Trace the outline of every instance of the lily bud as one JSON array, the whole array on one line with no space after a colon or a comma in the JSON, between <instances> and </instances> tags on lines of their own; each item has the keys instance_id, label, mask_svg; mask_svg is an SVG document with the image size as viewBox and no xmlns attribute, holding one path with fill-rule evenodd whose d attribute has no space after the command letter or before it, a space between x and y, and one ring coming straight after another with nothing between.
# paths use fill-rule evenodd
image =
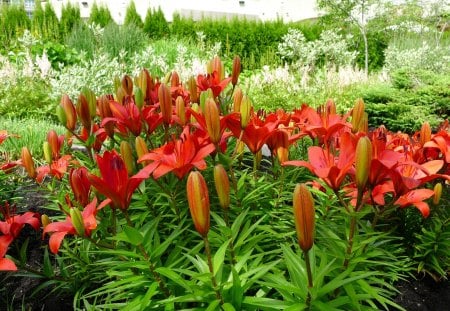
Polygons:
<instances>
[{"instance_id":1,"label":"lily bud","mask_svg":"<svg viewBox=\"0 0 450 311\"><path fill-rule=\"evenodd\" d=\"M219 199L220 206L225 210L228 210L230 203L230 186L228 177L227 173L225 169L222 164L217 164L214 168L214 178L215 186Z\"/></svg>"},{"instance_id":2,"label":"lily bud","mask_svg":"<svg viewBox=\"0 0 450 311\"><path fill-rule=\"evenodd\" d=\"M52 162L52 151L49 143L47 142L49 141L44 141L43 144L43 153L45 161L49 164L53 163Z\"/></svg>"},{"instance_id":3,"label":"lily bud","mask_svg":"<svg viewBox=\"0 0 450 311\"><path fill-rule=\"evenodd\" d=\"M84 222L82 216L81 211L76 208L70 208L70 214L71 220L76 232L79 236L84 236L85 232Z\"/></svg>"},{"instance_id":4,"label":"lily bud","mask_svg":"<svg viewBox=\"0 0 450 311\"><path fill-rule=\"evenodd\" d=\"M67 122L67 119L66 114L63 107L60 105L56 107L56 115L60 123L64 126L66 126Z\"/></svg>"},{"instance_id":5,"label":"lily bud","mask_svg":"<svg viewBox=\"0 0 450 311\"><path fill-rule=\"evenodd\" d=\"M215 56L212 61L212 71L211 73L215 72L213 71L217 72L219 78L222 80L224 79L224 66L219 56Z\"/></svg>"},{"instance_id":6,"label":"lily bud","mask_svg":"<svg viewBox=\"0 0 450 311\"><path fill-rule=\"evenodd\" d=\"M205 105L205 111L204 111L207 130L208 134L210 137L211 142L216 145L218 143L219 143L221 137L220 132L220 120L219 111L217 107L217 105L213 99L209 98L208 98Z\"/></svg>"},{"instance_id":7,"label":"lily bud","mask_svg":"<svg viewBox=\"0 0 450 311\"><path fill-rule=\"evenodd\" d=\"M84 87L81 92L85 97L88 103L89 108L91 117L94 117L96 114L96 96L94 92L90 89L86 87Z\"/></svg>"},{"instance_id":8,"label":"lily bud","mask_svg":"<svg viewBox=\"0 0 450 311\"><path fill-rule=\"evenodd\" d=\"M433 204L435 205L439 204L441 196L442 196L442 185L441 183L437 183L434 188Z\"/></svg>"},{"instance_id":9,"label":"lily bud","mask_svg":"<svg viewBox=\"0 0 450 311\"><path fill-rule=\"evenodd\" d=\"M191 105L191 109L197 113L199 113L200 109L200 107L198 103L194 103ZM196 121L195 117L191 114L190 121L191 123L195 123Z\"/></svg>"},{"instance_id":10,"label":"lily bud","mask_svg":"<svg viewBox=\"0 0 450 311\"><path fill-rule=\"evenodd\" d=\"M135 161L133 156L131 147L129 143L123 140L120 144L120 151L125 164L126 169L130 177L133 173L135 168Z\"/></svg>"},{"instance_id":11,"label":"lily bud","mask_svg":"<svg viewBox=\"0 0 450 311\"><path fill-rule=\"evenodd\" d=\"M138 87L136 87L134 94L135 102L136 106L140 109L139 110L143 107L144 103L144 94L142 90Z\"/></svg>"},{"instance_id":12,"label":"lily bud","mask_svg":"<svg viewBox=\"0 0 450 311\"><path fill-rule=\"evenodd\" d=\"M77 118L76 110L74 105L67 94L64 94L61 99L60 106L64 111L65 122L63 125L72 132L75 129Z\"/></svg>"},{"instance_id":13,"label":"lily bud","mask_svg":"<svg viewBox=\"0 0 450 311\"><path fill-rule=\"evenodd\" d=\"M41 216L41 223L43 228L45 229L46 226L51 223L51 221L49 217L47 216L49 215L43 214Z\"/></svg>"},{"instance_id":14,"label":"lily bud","mask_svg":"<svg viewBox=\"0 0 450 311\"><path fill-rule=\"evenodd\" d=\"M429 123L428 122L424 122L421 128L420 133L420 145L423 146L424 146L425 143L431 140L431 128Z\"/></svg>"},{"instance_id":15,"label":"lily bud","mask_svg":"<svg viewBox=\"0 0 450 311\"><path fill-rule=\"evenodd\" d=\"M125 91L122 86L118 86L120 87L116 90L116 98L115 96L116 101L120 103L121 104L125 103L124 102L124 99L126 94Z\"/></svg>"},{"instance_id":16,"label":"lily bud","mask_svg":"<svg viewBox=\"0 0 450 311\"><path fill-rule=\"evenodd\" d=\"M158 92L158 98L159 100L160 108L164 123L167 125L170 124L172 115L172 106L170 90L166 85L166 84L162 83L159 87Z\"/></svg>"},{"instance_id":17,"label":"lily bud","mask_svg":"<svg viewBox=\"0 0 450 311\"><path fill-rule=\"evenodd\" d=\"M190 95L190 99L191 103L198 103L198 97L197 84L196 79L192 76L188 81L188 88Z\"/></svg>"},{"instance_id":18,"label":"lily bud","mask_svg":"<svg viewBox=\"0 0 450 311\"><path fill-rule=\"evenodd\" d=\"M113 114L110 107L110 101L108 97L104 95L100 96L102 97L99 97L97 105L98 105L99 116L103 119L114 116L113 115ZM108 136L112 138L114 135L114 122L108 122L103 126Z\"/></svg>"},{"instance_id":19,"label":"lily bud","mask_svg":"<svg viewBox=\"0 0 450 311\"><path fill-rule=\"evenodd\" d=\"M61 145L59 141L58 135L55 130L50 130L47 134L47 141L49 145L51 151L50 154L52 159L55 159L59 158L59 154L60 146Z\"/></svg>"},{"instance_id":20,"label":"lily bud","mask_svg":"<svg viewBox=\"0 0 450 311\"><path fill-rule=\"evenodd\" d=\"M149 152L145 141L142 137L138 136L135 139L135 146L138 159ZM150 161L143 161L143 164L144 166L150 163Z\"/></svg>"},{"instance_id":21,"label":"lily bud","mask_svg":"<svg viewBox=\"0 0 450 311\"><path fill-rule=\"evenodd\" d=\"M246 128L250 119L251 115L252 104L249 98L245 95L244 95L241 101L240 111L241 115L241 128L244 129Z\"/></svg>"},{"instance_id":22,"label":"lily bud","mask_svg":"<svg viewBox=\"0 0 450 311\"><path fill-rule=\"evenodd\" d=\"M336 113L336 106L335 102L331 99L328 99L326 103L326 111L327 115L335 115Z\"/></svg>"},{"instance_id":23,"label":"lily bud","mask_svg":"<svg viewBox=\"0 0 450 311\"><path fill-rule=\"evenodd\" d=\"M127 75L126 75L122 78L121 83L121 85L126 95L131 96L133 92L133 83L131 78Z\"/></svg>"},{"instance_id":24,"label":"lily bud","mask_svg":"<svg viewBox=\"0 0 450 311\"><path fill-rule=\"evenodd\" d=\"M175 71L172 72L170 83L171 81L171 87L178 87L180 84L180 79L178 73Z\"/></svg>"},{"instance_id":25,"label":"lily bud","mask_svg":"<svg viewBox=\"0 0 450 311\"><path fill-rule=\"evenodd\" d=\"M370 167L372 159L372 145L370 139L366 136L359 139L356 147L355 164L355 179L358 191L362 192L366 185L370 171Z\"/></svg>"},{"instance_id":26,"label":"lily bud","mask_svg":"<svg viewBox=\"0 0 450 311\"><path fill-rule=\"evenodd\" d=\"M84 166L79 168L71 170L69 176L69 182L76 201L80 203L82 206L86 206L89 202L91 184L87 176L88 172Z\"/></svg>"},{"instance_id":27,"label":"lily bud","mask_svg":"<svg viewBox=\"0 0 450 311\"><path fill-rule=\"evenodd\" d=\"M241 102L243 97L243 93L241 89L238 87L237 87L234 92L233 97L233 111L236 112L240 112Z\"/></svg>"},{"instance_id":28,"label":"lily bud","mask_svg":"<svg viewBox=\"0 0 450 311\"><path fill-rule=\"evenodd\" d=\"M89 106L88 102L86 98L83 94L80 94L78 100L76 109L79 119L80 117L81 122L86 129L90 131L91 125L91 115Z\"/></svg>"},{"instance_id":29,"label":"lily bud","mask_svg":"<svg viewBox=\"0 0 450 311\"><path fill-rule=\"evenodd\" d=\"M180 121L181 125L183 125L183 127L186 123L186 110L184 101L182 97L180 96L178 96L175 102L175 106L176 114L178 117Z\"/></svg>"},{"instance_id":30,"label":"lily bud","mask_svg":"<svg viewBox=\"0 0 450 311\"><path fill-rule=\"evenodd\" d=\"M235 56L233 60L232 73L232 79L231 81L233 86L235 86L237 84L238 78L240 74L241 68L241 61L239 56Z\"/></svg>"},{"instance_id":31,"label":"lily bud","mask_svg":"<svg viewBox=\"0 0 450 311\"><path fill-rule=\"evenodd\" d=\"M276 154L279 161L281 163L288 161L289 153L289 152L288 148L281 146L276 149Z\"/></svg>"},{"instance_id":32,"label":"lily bud","mask_svg":"<svg viewBox=\"0 0 450 311\"><path fill-rule=\"evenodd\" d=\"M141 70L139 74L135 79L135 83L137 87L141 90L144 95L144 100L146 99L147 89L147 85L149 78L149 74L147 70L143 69L144 70Z\"/></svg>"},{"instance_id":33,"label":"lily bud","mask_svg":"<svg viewBox=\"0 0 450 311\"><path fill-rule=\"evenodd\" d=\"M28 176L31 178L35 178L37 174L35 169L34 162L30 153L27 147L23 147L21 152L21 156L22 164L27 172Z\"/></svg>"},{"instance_id":34,"label":"lily bud","mask_svg":"<svg viewBox=\"0 0 450 311\"><path fill-rule=\"evenodd\" d=\"M363 119L364 115L365 107L364 103L362 99L358 99L356 102L354 107L352 111L352 118L351 122L352 126L352 132L355 133L362 130L363 124Z\"/></svg>"},{"instance_id":35,"label":"lily bud","mask_svg":"<svg viewBox=\"0 0 450 311\"><path fill-rule=\"evenodd\" d=\"M208 233L210 225L210 210L209 197L206 183L203 177L200 172L196 171L192 171L189 175L187 181L187 195L190 212L193 219L194 225L198 233L199 233L204 237L206 237Z\"/></svg>"},{"instance_id":36,"label":"lily bud","mask_svg":"<svg viewBox=\"0 0 450 311\"><path fill-rule=\"evenodd\" d=\"M294 218L299 246L304 252L309 251L312 247L314 243L315 212L314 203L313 197L305 184L297 184L294 191L293 200L293 208Z\"/></svg>"}]
</instances>

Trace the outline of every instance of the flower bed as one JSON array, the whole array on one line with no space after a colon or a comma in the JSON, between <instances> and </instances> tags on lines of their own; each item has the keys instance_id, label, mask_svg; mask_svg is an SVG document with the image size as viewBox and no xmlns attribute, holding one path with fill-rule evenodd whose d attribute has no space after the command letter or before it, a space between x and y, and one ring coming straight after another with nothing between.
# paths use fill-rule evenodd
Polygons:
<instances>
[{"instance_id":1,"label":"flower bed","mask_svg":"<svg viewBox=\"0 0 450 311\"><path fill-rule=\"evenodd\" d=\"M1 223L0 266L1 270L19 270L46 280L41 286L57 293L70 293L75 308L118 309L160 309L177 310L190 308L236 310L362 309L402 309L394 300L396 293L394 284L416 269L438 279L446 276L448 269L449 232L447 198L441 199L448 176L449 149L448 122L433 133L426 122L415 135L389 132L384 126L370 131L364 105L361 100L345 115L338 114L332 100L315 110L305 104L291 112L254 110L251 101L238 87L240 60L234 59L231 75L227 78L221 60L216 56L208 65L207 73L182 83L176 72L159 81L144 69L133 79L126 75L115 87L114 94L98 96L88 89L83 90L74 104L68 96L63 96L57 110L58 118L68 131L64 136L50 130L43 145L44 159L34 159L25 146L19 161L5 161L1 168L9 173L16 166L22 166L30 178L48 190L50 201L40 215L35 212L16 213L12 204L2 203L3 219ZM13 244L22 241L18 232L29 225L49 240L49 252L45 251L41 267L29 269L26 243L20 243L18 254L10 250ZM400 235L401 229L412 223L423 232L417 236ZM11 134L0 132L2 141Z\"/></svg>"}]
</instances>

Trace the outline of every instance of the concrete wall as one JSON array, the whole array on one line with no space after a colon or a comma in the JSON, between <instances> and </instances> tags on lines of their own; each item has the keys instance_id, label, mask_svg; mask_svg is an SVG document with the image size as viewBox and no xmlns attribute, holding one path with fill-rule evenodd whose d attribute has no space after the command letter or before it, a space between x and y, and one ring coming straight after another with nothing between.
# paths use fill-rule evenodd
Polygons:
<instances>
[{"instance_id":1,"label":"concrete wall","mask_svg":"<svg viewBox=\"0 0 450 311\"><path fill-rule=\"evenodd\" d=\"M258 19L263 21L281 18L285 21L295 21L317 17L316 0L284 0L280 1L276 0L149 0L135 0L134 2L138 12L144 20L149 7L156 8L161 7L167 20L171 22L173 14L177 12L183 16L192 16L195 20L204 17L224 17L231 18L234 16L243 16L253 19ZM123 24L126 10L131 0L50 0L58 16L60 16L62 6L69 1L80 6L80 13L83 18L88 18L94 1L99 5L103 4L108 7L114 20L119 24Z\"/></svg>"}]
</instances>

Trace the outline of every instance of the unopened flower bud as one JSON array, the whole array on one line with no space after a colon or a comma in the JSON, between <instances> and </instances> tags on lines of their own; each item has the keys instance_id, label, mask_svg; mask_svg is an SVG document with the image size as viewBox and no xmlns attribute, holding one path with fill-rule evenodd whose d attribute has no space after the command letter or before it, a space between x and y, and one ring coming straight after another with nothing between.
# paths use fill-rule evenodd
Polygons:
<instances>
[{"instance_id":1,"label":"unopened flower bud","mask_svg":"<svg viewBox=\"0 0 450 311\"><path fill-rule=\"evenodd\" d=\"M120 142L120 149L121 155L125 164L125 166L129 175L132 175L134 171L135 167L135 160L133 156L131 147L129 143L125 141Z\"/></svg>"},{"instance_id":2,"label":"unopened flower bud","mask_svg":"<svg viewBox=\"0 0 450 311\"><path fill-rule=\"evenodd\" d=\"M288 148L280 146L276 150L276 154L279 162L282 163L288 161L289 153L289 152Z\"/></svg>"},{"instance_id":3,"label":"unopened flower bud","mask_svg":"<svg viewBox=\"0 0 450 311\"><path fill-rule=\"evenodd\" d=\"M366 185L370 171L370 167L372 159L372 145L370 139L366 136L359 139L356 147L355 164L355 180L358 191L363 191Z\"/></svg>"},{"instance_id":4,"label":"unopened flower bud","mask_svg":"<svg viewBox=\"0 0 450 311\"><path fill-rule=\"evenodd\" d=\"M147 145L145 141L142 137L138 136L137 136L135 140L135 146L138 159L149 152L148 149ZM151 162L149 161L143 161L143 165L146 165Z\"/></svg>"},{"instance_id":5,"label":"unopened flower bud","mask_svg":"<svg viewBox=\"0 0 450 311\"><path fill-rule=\"evenodd\" d=\"M84 166L79 168L71 170L69 176L69 182L76 201L80 203L80 205L85 206L89 203L90 198L90 194L91 184L88 178L88 171Z\"/></svg>"},{"instance_id":6,"label":"unopened flower bud","mask_svg":"<svg viewBox=\"0 0 450 311\"><path fill-rule=\"evenodd\" d=\"M439 204L441 196L442 196L442 189L443 191L442 185L441 183L437 183L434 188L433 204L435 205Z\"/></svg>"},{"instance_id":7,"label":"unopened flower bud","mask_svg":"<svg viewBox=\"0 0 450 311\"><path fill-rule=\"evenodd\" d=\"M146 69L142 69L139 74L135 79L135 83L138 88L141 89L141 90L144 95L144 99L146 98L147 88L147 84L150 76L147 70Z\"/></svg>"},{"instance_id":8,"label":"unopened flower bud","mask_svg":"<svg viewBox=\"0 0 450 311\"><path fill-rule=\"evenodd\" d=\"M178 96L175 102L176 110L176 114L178 117L180 121L181 125L183 125L183 127L186 123L186 110L184 101L182 97L180 96Z\"/></svg>"},{"instance_id":9,"label":"unopened flower bud","mask_svg":"<svg viewBox=\"0 0 450 311\"><path fill-rule=\"evenodd\" d=\"M240 111L241 115L241 128L244 129L246 128L250 119L251 115L252 104L249 98L245 95L244 95L241 101Z\"/></svg>"},{"instance_id":10,"label":"unopened flower bud","mask_svg":"<svg viewBox=\"0 0 450 311\"><path fill-rule=\"evenodd\" d=\"M124 91L126 95L131 96L133 92L133 83L131 78L127 75L126 75L122 78L121 82L121 86Z\"/></svg>"},{"instance_id":11,"label":"unopened flower bud","mask_svg":"<svg viewBox=\"0 0 450 311\"><path fill-rule=\"evenodd\" d=\"M30 153L27 147L23 147L21 152L21 156L22 164L27 172L28 176L31 178L35 178L37 174L35 169L34 162Z\"/></svg>"},{"instance_id":12,"label":"unopened flower bud","mask_svg":"<svg viewBox=\"0 0 450 311\"><path fill-rule=\"evenodd\" d=\"M314 203L313 197L305 184L297 184L294 191L293 200L293 206L294 218L299 246L304 252L309 251L312 247L314 243L315 212Z\"/></svg>"},{"instance_id":13,"label":"unopened flower bud","mask_svg":"<svg viewBox=\"0 0 450 311\"><path fill-rule=\"evenodd\" d=\"M219 111L217 105L213 99L210 98L206 100L205 106L205 110L204 112L207 130L209 136L212 143L216 145L218 143L219 143L221 137L220 132L220 120Z\"/></svg>"},{"instance_id":14,"label":"unopened flower bud","mask_svg":"<svg viewBox=\"0 0 450 311\"><path fill-rule=\"evenodd\" d=\"M52 159L56 159L59 158L59 152L61 144L60 143L58 135L55 130L50 130L47 134L47 141L51 150L51 157Z\"/></svg>"},{"instance_id":15,"label":"unopened flower bud","mask_svg":"<svg viewBox=\"0 0 450 311\"><path fill-rule=\"evenodd\" d=\"M198 97L197 84L196 79L192 76L188 81L188 88L190 96L190 99L191 103L198 103Z\"/></svg>"},{"instance_id":16,"label":"unopened flower bud","mask_svg":"<svg viewBox=\"0 0 450 311\"><path fill-rule=\"evenodd\" d=\"M56 115L58 119L61 124L62 125L66 127L67 123L67 119L66 114L63 107L60 105L56 107Z\"/></svg>"},{"instance_id":17,"label":"unopened flower bud","mask_svg":"<svg viewBox=\"0 0 450 311\"><path fill-rule=\"evenodd\" d=\"M77 118L77 114L75 108L75 107L67 94L64 94L61 99L60 106L64 111L64 115L65 121L64 126L71 131L75 129Z\"/></svg>"},{"instance_id":18,"label":"unopened flower bud","mask_svg":"<svg viewBox=\"0 0 450 311\"><path fill-rule=\"evenodd\" d=\"M243 93L241 89L238 87L237 87L234 92L233 97L233 111L236 112L240 112L241 102L243 97Z\"/></svg>"},{"instance_id":19,"label":"unopened flower bud","mask_svg":"<svg viewBox=\"0 0 450 311\"><path fill-rule=\"evenodd\" d=\"M363 119L365 110L365 106L363 100L359 98L356 102L354 107L352 111L352 118L351 122L352 126L352 132L355 133L362 130L364 124L363 123Z\"/></svg>"},{"instance_id":20,"label":"unopened flower bud","mask_svg":"<svg viewBox=\"0 0 450 311\"><path fill-rule=\"evenodd\" d=\"M44 141L43 144L43 150L44 160L49 164L53 163L52 162L52 151L50 145L47 141Z\"/></svg>"},{"instance_id":21,"label":"unopened flower bud","mask_svg":"<svg viewBox=\"0 0 450 311\"><path fill-rule=\"evenodd\" d=\"M170 90L166 85L166 84L162 83L159 87L158 92L158 96L160 107L161 113L163 118L163 122L167 125L170 124L172 116L172 106Z\"/></svg>"},{"instance_id":22,"label":"unopened flower bud","mask_svg":"<svg viewBox=\"0 0 450 311\"><path fill-rule=\"evenodd\" d=\"M191 109L197 113L201 112L200 111L200 107L198 103L194 103L191 105ZM196 121L195 117L191 114L190 121L191 123L195 123Z\"/></svg>"},{"instance_id":23,"label":"unopened flower bud","mask_svg":"<svg viewBox=\"0 0 450 311\"><path fill-rule=\"evenodd\" d=\"M193 219L194 225L198 233L199 233L204 237L206 237L208 233L210 225L210 208L208 191L206 183L203 177L200 172L196 171L192 171L189 175L187 181L187 196L190 212Z\"/></svg>"},{"instance_id":24,"label":"unopened flower bud","mask_svg":"<svg viewBox=\"0 0 450 311\"><path fill-rule=\"evenodd\" d=\"M424 122L421 128L420 133L420 145L423 146L424 146L425 143L431 140L431 128L429 123L428 122Z\"/></svg>"},{"instance_id":25,"label":"unopened flower bud","mask_svg":"<svg viewBox=\"0 0 450 311\"><path fill-rule=\"evenodd\" d=\"M72 223L75 229L77 234L80 236L84 236L85 232L85 230L83 218L81 212L76 208L70 208L70 215Z\"/></svg>"},{"instance_id":26,"label":"unopened flower bud","mask_svg":"<svg viewBox=\"0 0 450 311\"><path fill-rule=\"evenodd\" d=\"M49 217L47 216L49 215L43 214L41 216L41 223L43 228L45 228L49 223L50 225L51 221Z\"/></svg>"},{"instance_id":27,"label":"unopened flower bud","mask_svg":"<svg viewBox=\"0 0 450 311\"><path fill-rule=\"evenodd\" d=\"M231 81L233 86L235 86L237 84L241 69L241 61L239 56L235 56L233 60L232 73L232 79Z\"/></svg>"},{"instance_id":28,"label":"unopened flower bud","mask_svg":"<svg viewBox=\"0 0 450 311\"><path fill-rule=\"evenodd\" d=\"M230 203L230 186L228 177L227 173L225 169L222 164L217 164L214 168L214 178L215 186L219 199L220 206L225 210L228 210Z\"/></svg>"},{"instance_id":29,"label":"unopened flower bud","mask_svg":"<svg viewBox=\"0 0 450 311\"><path fill-rule=\"evenodd\" d=\"M134 94L135 103L138 108L141 109L143 107L144 103L144 94L142 90L138 87L136 87Z\"/></svg>"},{"instance_id":30,"label":"unopened flower bud","mask_svg":"<svg viewBox=\"0 0 450 311\"><path fill-rule=\"evenodd\" d=\"M78 116L81 121L81 122L86 129L90 130L91 126L91 115L89 106L88 102L86 98L83 94L80 94L78 100L76 109Z\"/></svg>"},{"instance_id":31,"label":"unopened flower bud","mask_svg":"<svg viewBox=\"0 0 450 311\"><path fill-rule=\"evenodd\" d=\"M171 87L178 87L180 84L180 79L178 73L175 71L172 72L170 83L171 81Z\"/></svg>"}]
</instances>

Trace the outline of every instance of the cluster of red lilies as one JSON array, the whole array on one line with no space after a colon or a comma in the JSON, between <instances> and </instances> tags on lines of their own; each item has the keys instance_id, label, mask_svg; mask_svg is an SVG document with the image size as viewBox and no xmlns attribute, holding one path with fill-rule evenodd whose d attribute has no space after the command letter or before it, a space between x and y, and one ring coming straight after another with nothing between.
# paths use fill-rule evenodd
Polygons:
<instances>
[{"instance_id":1,"label":"cluster of red lilies","mask_svg":"<svg viewBox=\"0 0 450 311\"><path fill-rule=\"evenodd\" d=\"M279 110L275 112L255 111L249 98L237 87L240 65L239 57L234 59L231 77L226 78L223 63L216 57L208 66L208 74L198 76L183 84L175 71L163 81L154 79L145 68L134 80L125 75L113 94L96 97L90 90L84 90L74 104L68 96L64 95L57 109L58 118L67 129L67 135L58 136L55 131L50 131L44 144L45 165L37 166L27 148L23 148L21 160L3 164L2 170L10 170L13 165L22 165L30 177L41 183L47 178L68 179L71 191L66 197L65 207L66 221L52 222L46 217L42 217L43 235L50 235L50 251L57 253L66 234L90 237L97 224L97 212L106 206L126 212L132 205L132 195L145 179L157 180L167 174L172 174L182 181L193 170L202 171L208 167L207 158L222 154L233 160L247 150L259 160L264 144L269 148L274 160L285 166L304 166L323 183L313 183L319 187L328 186L337 193L344 193L348 198L346 208L358 210L365 204L380 206L392 205L402 207L415 205L426 218L431 211L425 199L439 196L441 187L429 187L429 182L438 178L449 180L450 144L448 122L432 134L429 124L424 124L420 132L413 135L389 132L383 127L369 131L362 101L357 102L352 111L344 115L338 114L334 103L330 101L317 109L305 105L291 112ZM4 258L9 245L24 225L29 224L37 230L40 224L37 214L30 212L16 216L6 202L2 207L3 219L0 223L0 270L16 270L13 260ZM308 160L289 159L289 149L304 137L310 137L315 144L308 149ZM87 156L81 162L72 150L75 145L82 145ZM367 172L366 181L361 184L357 171ZM360 139L365 139L364 148L357 148ZM0 132L0 142L7 137L7 132ZM85 166L86 158L90 158L91 165Z\"/></svg>"}]
</instances>

